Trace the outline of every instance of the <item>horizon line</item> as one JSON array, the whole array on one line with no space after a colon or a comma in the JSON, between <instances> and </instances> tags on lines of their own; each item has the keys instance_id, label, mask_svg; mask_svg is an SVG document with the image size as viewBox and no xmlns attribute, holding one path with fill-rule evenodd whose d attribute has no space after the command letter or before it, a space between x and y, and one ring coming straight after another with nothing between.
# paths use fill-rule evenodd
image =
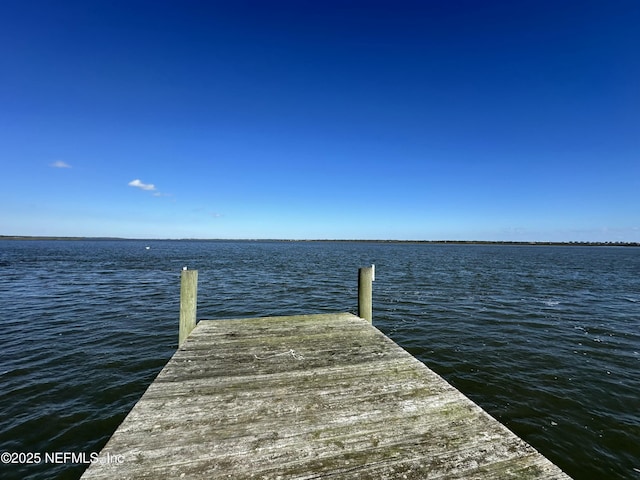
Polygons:
<instances>
[{"instance_id":1,"label":"horizon line","mask_svg":"<svg viewBox=\"0 0 640 480\"><path fill-rule=\"evenodd\" d=\"M414 243L437 244L483 244L506 245L548 245L603 246L640 246L640 242L634 241L548 241L540 240L535 241L517 240L451 240L442 239L436 240L414 239L341 239L337 238L333 239L328 238L324 239L319 238L315 239L260 238L141 238L97 236L67 236L45 235L0 235L0 240L76 240L148 241L202 241L221 242L225 241L248 242L335 242L374 243Z\"/></svg>"}]
</instances>

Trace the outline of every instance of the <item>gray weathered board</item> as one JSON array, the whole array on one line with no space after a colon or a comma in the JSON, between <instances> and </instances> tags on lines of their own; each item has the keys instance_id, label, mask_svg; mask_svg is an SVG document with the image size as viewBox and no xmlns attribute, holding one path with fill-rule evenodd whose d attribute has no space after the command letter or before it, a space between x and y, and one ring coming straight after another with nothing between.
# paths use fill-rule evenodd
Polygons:
<instances>
[{"instance_id":1,"label":"gray weathered board","mask_svg":"<svg viewBox=\"0 0 640 480\"><path fill-rule=\"evenodd\" d=\"M100 453L105 462L92 464L81 478L90 479L281 479L343 478L348 479L414 479L447 478L482 479L568 478L561 470L367 322L349 313L231 320L201 321L144 394Z\"/></svg>"}]
</instances>

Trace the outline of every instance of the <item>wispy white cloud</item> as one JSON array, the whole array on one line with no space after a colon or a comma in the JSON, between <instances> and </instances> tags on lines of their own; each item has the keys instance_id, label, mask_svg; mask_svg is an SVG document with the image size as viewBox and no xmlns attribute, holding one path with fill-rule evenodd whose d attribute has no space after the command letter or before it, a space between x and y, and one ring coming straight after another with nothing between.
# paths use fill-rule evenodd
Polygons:
<instances>
[{"instance_id":1,"label":"wispy white cloud","mask_svg":"<svg viewBox=\"0 0 640 480\"><path fill-rule=\"evenodd\" d=\"M195 214L199 216L203 216L211 218L219 218L224 217L224 214L214 211L207 209L209 208L203 207L198 207L191 210L191 213Z\"/></svg>"},{"instance_id":2,"label":"wispy white cloud","mask_svg":"<svg viewBox=\"0 0 640 480\"><path fill-rule=\"evenodd\" d=\"M58 160L51 164L50 165L51 167L56 168L72 168L71 165L70 165L63 161Z\"/></svg>"},{"instance_id":3,"label":"wispy white cloud","mask_svg":"<svg viewBox=\"0 0 640 480\"><path fill-rule=\"evenodd\" d=\"M156 189L155 185L153 184L146 184L142 182L142 181L138 179L134 179L128 183L128 185L134 187L139 188L143 190L150 191L155 191Z\"/></svg>"}]
</instances>

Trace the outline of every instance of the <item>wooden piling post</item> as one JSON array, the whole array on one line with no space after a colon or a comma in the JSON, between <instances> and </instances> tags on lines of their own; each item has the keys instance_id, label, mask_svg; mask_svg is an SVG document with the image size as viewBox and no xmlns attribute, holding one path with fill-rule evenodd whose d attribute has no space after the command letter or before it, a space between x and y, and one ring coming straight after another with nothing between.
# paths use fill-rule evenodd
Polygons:
<instances>
[{"instance_id":1,"label":"wooden piling post","mask_svg":"<svg viewBox=\"0 0 640 480\"><path fill-rule=\"evenodd\" d=\"M196 323L197 301L197 292L198 270L188 270L185 266L181 273L180 308L179 341L179 348L195 327Z\"/></svg>"},{"instance_id":2,"label":"wooden piling post","mask_svg":"<svg viewBox=\"0 0 640 480\"><path fill-rule=\"evenodd\" d=\"M372 323L372 284L374 277L374 264L370 267L359 268L358 287L358 316Z\"/></svg>"}]
</instances>

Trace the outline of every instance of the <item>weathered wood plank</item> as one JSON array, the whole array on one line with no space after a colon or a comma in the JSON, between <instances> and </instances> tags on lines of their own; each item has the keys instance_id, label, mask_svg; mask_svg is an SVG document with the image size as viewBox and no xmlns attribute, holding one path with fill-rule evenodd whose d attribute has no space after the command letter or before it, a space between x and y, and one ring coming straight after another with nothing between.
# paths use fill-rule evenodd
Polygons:
<instances>
[{"instance_id":1,"label":"weathered wood plank","mask_svg":"<svg viewBox=\"0 0 640 480\"><path fill-rule=\"evenodd\" d=\"M181 273L180 315L179 320L179 345L182 345L196 325L197 305L197 292L198 270L187 270L186 266Z\"/></svg>"},{"instance_id":2,"label":"weathered wood plank","mask_svg":"<svg viewBox=\"0 0 640 480\"><path fill-rule=\"evenodd\" d=\"M131 411L101 453L101 457L122 455L123 463L97 463L89 467L82 479L205 478L261 479L326 478L393 479L399 478L560 479L569 477L463 395L365 321L350 314L335 314L214 321L201 321Z\"/></svg>"}]
</instances>

